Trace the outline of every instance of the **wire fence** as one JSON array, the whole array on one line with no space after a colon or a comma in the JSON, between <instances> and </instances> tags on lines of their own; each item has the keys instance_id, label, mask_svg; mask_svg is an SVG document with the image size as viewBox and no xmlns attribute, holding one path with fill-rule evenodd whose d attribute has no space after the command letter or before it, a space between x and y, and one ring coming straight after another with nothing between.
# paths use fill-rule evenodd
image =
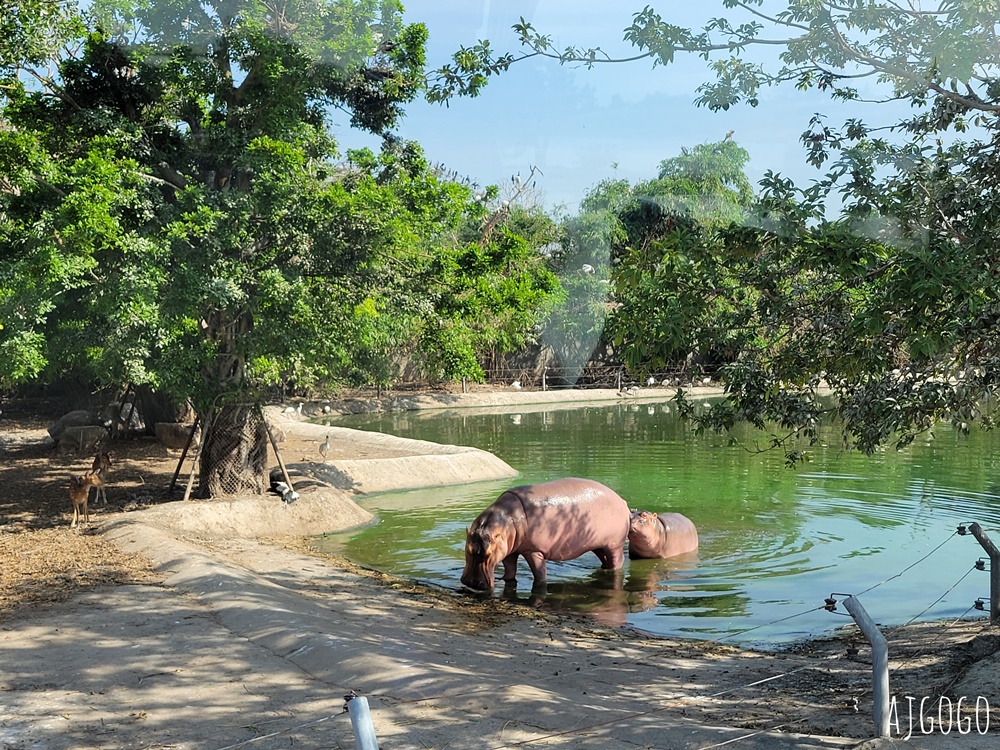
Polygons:
<instances>
[{"instance_id":1,"label":"wire fence","mask_svg":"<svg viewBox=\"0 0 1000 750\"><path fill-rule=\"evenodd\" d=\"M731 712L737 704L758 702L762 697L761 688L780 686L784 680L798 674L814 671L829 673L829 659L826 658L778 673L770 675L733 687L708 693L687 695L684 701L671 701L652 709L604 721L586 724L563 732L544 734L521 742L491 745L492 750L520 747L577 734L586 734L617 723L625 723L653 714L675 710L683 712L691 709L700 703L706 705L726 696L745 693L745 697L726 703L726 710ZM863 661L856 661L857 653L846 650L839 657L838 664L848 663L854 668L840 667L848 676L842 689L846 691L841 710L858 712L862 701L871 695L872 690L868 681L869 665ZM717 748L732 745L770 732L787 731L807 723L807 717L767 722L763 728L713 744L707 738L701 741L698 747ZM902 670L917 663L925 653L943 639L974 610L982 608L974 604L957 618L940 626L936 637L915 653L896 658L893 670ZM766 627L784 622L824 609L839 616L830 597L824 603L752 628L746 628L703 643L710 645ZM863 590L866 595L891 582L897 581L939 552L958 534L954 532L933 548L894 574ZM904 624L904 628L925 615L944 600L963 581L974 571L986 569L978 560L952 585ZM603 666L594 666L591 671L603 669ZM941 693L951 688L950 684Z\"/></svg>"},{"instance_id":2,"label":"wire fence","mask_svg":"<svg viewBox=\"0 0 1000 750\"><path fill-rule=\"evenodd\" d=\"M629 372L622 364L595 362L583 366L529 365L503 364L484 367L482 381L467 378L456 381L442 381L410 376L395 380L389 385L363 385L338 389L337 393L367 394L379 398L395 394L454 388L470 390L478 386L520 389L531 391L567 390L665 388L719 385L718 369L714 367L695 365L656 370L641 375ZM264 393L269 401L278 402L314 394L304 393L292 388L278 387Z\"/></svg>"},{"instance_id":3,"label":"wire fence","mask_svg":"<svg viewBox=\"0 0 1000 750\"><path fill-rule=\"evenodd\" d=\"M583 737L610 729L626 730L637 722L661 714L675 713L679 717L686 716L698 706L711 706L723 698L743 695L724 704L726 712L731 713L738 704L759 702L764 695L762 690L780 687L783 680L815 670L829 671L829 660L825 658L720 690L698 692L687 690L660 700L658 704L643 710L618 713L612 717L583 723L568 729L548 732L539 731L533 722L522 727L537 732L529 738L507 741L480 737L480 746L492 750L503 750L552 744ZM809 721L808 717L786 718L775 716L771 721L761 722L759 726L747 727L746 733L715 742L707 732L730 732L740 729L729 724L713 725L711 719L699 721L701 736L699 741L697 729L689 739L705 750L732 746L738 748L742 742L770 733L801 730ZM294 725L217 749L230 750L253 746L260 741L277 738L345 716L340 713ZM407 701L388 695L380 696L397 705L418 702L446 705L477 695L496 692L496 688L482 687ZM896 574L865 590L868 594L878 587L897 580L936 553L952 538L954 534L928 553ZM870 692L870 688L859 689L855 683L847 686L850 694L843 696L845 707L853 704L853 710L858 711L864 697ZM974 565L957 582L915 617L920 617L937 604L974 570L983 570L982 566ZM823 604L788 617L778 618L773 624L824 609L833 611L828 598ZM960 618L942 625L939 639L975 608L970 607ZM868 670L866 664L857 662L854 654L855 676ZM523 723L514 719L505 723L504 728ZM984 732L989 718L977 726ZM904 668L905 662L895 664L896 670ZM920 653L908 655L909 660L915 660ZM751 631L747 629L735 632L733 636ZM940 691L942 695L952 686L948 685ZM414 721L406 722L412 730ZM926 710L933 710L935 704Z\"/></svg>"}]
</instances>

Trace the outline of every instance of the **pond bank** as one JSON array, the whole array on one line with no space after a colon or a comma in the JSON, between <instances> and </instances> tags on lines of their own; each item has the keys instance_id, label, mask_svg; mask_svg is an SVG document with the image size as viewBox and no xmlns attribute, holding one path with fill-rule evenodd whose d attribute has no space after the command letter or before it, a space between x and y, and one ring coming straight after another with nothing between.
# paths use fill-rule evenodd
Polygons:
<instances>
[{"instance_id":1,"label":"pond bank","mask_svg":"<svg viewBox=\"0 0 1000 750\"><path fill-rule=\"evenodd\" d=\"M325 416L436 409L465 409L496 406L506 407L517 406L599 403L603 402L660 401L671 399L678 390L674 387L655 386L644 388L635 388L627 393L605 388L581 389L554 389L542 391L529 391L509 387L497 390L475 390L467 393L437 392L400 393L377 397L350 397L334 400L308 401L294 402L286 407L286 411L294 411L301 404L300 416L308 418L321 418ZM722 386L693 386L683 390L690 398L699 398L723 395Z\"/></svg>"}]
</instances>

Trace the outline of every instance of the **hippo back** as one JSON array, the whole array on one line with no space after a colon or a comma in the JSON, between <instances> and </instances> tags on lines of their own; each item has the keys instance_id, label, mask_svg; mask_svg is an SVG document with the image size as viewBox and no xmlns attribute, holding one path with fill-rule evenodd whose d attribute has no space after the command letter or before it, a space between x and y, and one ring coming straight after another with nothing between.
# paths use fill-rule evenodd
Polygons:
<instances>
[{"instance_id":1,"label":"hippo back","mask_svg":"<svg viewBox=\"0 0 1000 750\"><path fill-rule=\"evenodd\" d=\"M546 559L558 561L573 559L588 551L624 544L628 534L631 515L627 503L611 489L595 481L577 478L563 478L550 482L516 487L505 492L497 502L515 502L523 510L524 524L516 542L516 551L539 551Z\"/></svg>"}]
</instances>

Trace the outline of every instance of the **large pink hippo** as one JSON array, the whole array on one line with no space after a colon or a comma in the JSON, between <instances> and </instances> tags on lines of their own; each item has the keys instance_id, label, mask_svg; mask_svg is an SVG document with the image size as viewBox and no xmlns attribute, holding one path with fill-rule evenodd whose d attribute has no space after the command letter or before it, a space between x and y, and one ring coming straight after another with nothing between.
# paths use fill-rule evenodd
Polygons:
<instances>
[{"instance_id":1,"label":"large pink hippo","mask_svg":"<svg viewBox=\"0 0 1000 750\"><path fill-rule=\"evenodd\" d=\"M545 483L515 487L502 493L497 500L479 515L468 529L465 553L466 563L460 582L473 589L488 590L495 586L494 570L501 560L504 566L503 580L511 584L515 581L518 555L524 556L532 573L535 587L546 582L546 560L563 561L576 558L591 550L599 557L603 569L620 569L624 563L624 547L629 528L630 514L627 504L618 494L598 482L576 478L564 478Z\"/></svg>"},{"instance_id":2,"label":"large pink hippo","mask_svg":"<svg viewBox=\"0 0 1000 750\"><path fill-rule=\"evenodd\" d=\"M699 545L697 529L691 520L679 513L669 513L657 514L647 511L637 511L632 512L628 536L630 559L643 558L666 558L696 550Z\"/></svg>"}]
</instances>

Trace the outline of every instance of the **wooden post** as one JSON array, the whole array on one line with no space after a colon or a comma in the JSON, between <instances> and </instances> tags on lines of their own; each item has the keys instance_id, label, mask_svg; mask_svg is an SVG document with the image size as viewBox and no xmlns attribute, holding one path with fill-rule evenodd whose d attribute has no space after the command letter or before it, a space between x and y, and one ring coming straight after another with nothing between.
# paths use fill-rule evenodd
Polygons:
<instances>
[{"instance_id":1,"label":"wooden post","mask_svg":"<svg viewBox=\"0 0 1000 750\"><path fill-rule=\"evenodd\" d=\"M178 477L187 454L198 428L201 419L201 415L196 415L195 421L192 427L191 432L180 457L179 461L168 489L168 495L172 495L174 491Z\"/></svg>"},{"instance_id":2,"label":"wooden post","mask_svg":"<svg viewBox=\"0 0 1000 750\"><path fill-rule=\"evenodd\" d=\"M203 428L201 438L198 444L195 456L193 458L192 468L184 494L183 499L185 501L189 500L193 485L195 474L198 468L200 456L202 449L206 442L208 432L213 420L206 418L203 422Z\"/></svg>"},{"instance_id":3,"label":"wooden post","mask_svg":"<svg viewBox=\"0 0 1000 750\"><path fill-rule=\"evenodd\" d=\"M290 491L294 491L294 487L281 457L278 447L277 442L267 421L264 417L261 410L261 417L273 449L284 480Z\"/></svg>"}]
</instances>

